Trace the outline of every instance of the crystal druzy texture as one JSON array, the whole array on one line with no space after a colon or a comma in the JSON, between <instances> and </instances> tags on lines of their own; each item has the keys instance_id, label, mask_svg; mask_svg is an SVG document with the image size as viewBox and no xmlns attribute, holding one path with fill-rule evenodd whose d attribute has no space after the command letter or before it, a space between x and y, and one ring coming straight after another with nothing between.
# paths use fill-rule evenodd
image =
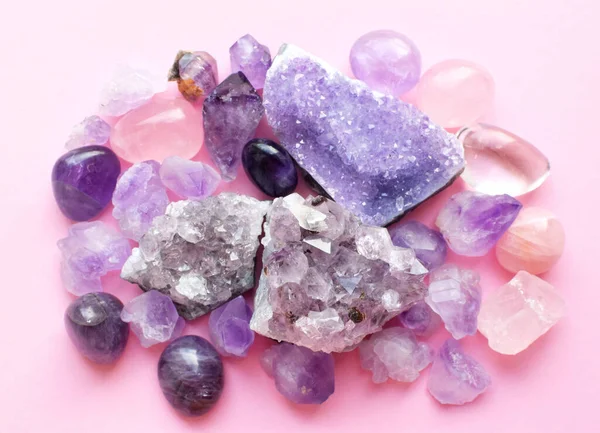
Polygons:
<instances>
[{"instance_id":1,"label":"crystal druzy texture","mask_svg":"<svg viewBox=\"0 0 600 433\"><path fill-rule=\"evenodd\" d=\"M325 352L342 351L357 344L366 336L381 329L382 325L425 296L423 278L427 271L416 258L413 250L393 246L388 230L380 227L361 225L359 219L337 203L320 196L304 199L297 193L274 201L265 226L263 268L255 300L255 310L251 323L251 329L267 337L308 347L312 350Z\"/></svg>"},{"instance_id":2,"label":"crystal druzy texture","mask_svg":"<svg viewBox=\"0 0 600 433\"><path fill-rule=\"evenodd\" d=\"M264 217L268 209L270 202L232 193L223 193L200 201L182 201L171 203L163 216L156 217L147 233L141 238L139 248L135 248L122 269L121 277L130 282L138 284L144 291L155 289L171 297L181 315L187 319L193 319L207 313L231 299L254 287L255 258Z\"/></svg>"},{"instance_id":3,"label":"crystal druzy texture","mask_svg":"<svg viewBox=\"0 0 600 433\"><path fill-rule=\"evenodd\" d=\"M457 140L412 106L398 99L371 90L362 82L350 79L321 60L294 46L284 44L268 72L264 92L264 103L269 123L283 145L303 169L307 171L328 195L368 224L383 225L390 223L451 183L464 169L463 148Z\"/></svg>"}]
</instances>

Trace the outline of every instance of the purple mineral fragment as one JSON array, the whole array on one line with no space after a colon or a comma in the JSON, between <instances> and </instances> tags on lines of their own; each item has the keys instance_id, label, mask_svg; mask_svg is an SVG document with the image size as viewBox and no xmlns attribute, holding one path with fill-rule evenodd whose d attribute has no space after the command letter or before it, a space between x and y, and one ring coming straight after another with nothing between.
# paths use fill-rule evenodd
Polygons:
<instances>
[{"instance_id":1,"label":"purple mineral fragment","mask_svg":"<svg viewBox=\"0 0 600 433\"><path fill-rule=\"evenodd\" d=\"M164 160L159 171L161 180L164 185L181 197L199 200L210 196L216 189L220 181L220 176L212 167L199 161L192 161L176 156L171 156Z\"/></svg>"},{"instance_id":2,"label":"purple mineral fragment","mask_svg":"<svg viewBox=\"0 0 600 433\"><path fill-rule=\"evenodd\" d=\"M267 71L271 65L271 56L269 48L261 44L251 35L247 34L239 39L230 49L231 69L232 72L241 71L248 79L253 86L257 89L263 89Z\"/></svg>"},{"instance_id":3,"label":"purple mineral fragment","mask_svg":"<svg viewBox=\"0 0 600 433\"><path fill-rule=\"evenodd\" d=\"M445 241L440 232L431 229L419 222L413 220L393 226L389 230L394 245L406 248L412 248L415 252L416 256L427 269L431 270L441 265L445 262L447 254L447 246Z\"/></svg>"},{"instance_id":4,"label":"purple mineral fragment","mask_svg":"<svg viewBox=\"0 0 600 433\"><path fill-rule=\"evenodd\" d=\"M179 51L172 66L168 76L169 81L177 81L180 93L189 101L194 101L209 94L216 87L218 80L218 73L216 60L209 53L202 51L189 52L187 51Z\"/></svg>"},{"instance_id":5,"label":"purple mineral fragment","mask_svg":"<svg viewBox=\"0 0 600 433\"><path fill-rule=\"evenodd\" d=\"M65 146L68 150L90 145L104 145L108 142L111 132L111 128L109 124L97 115L93 115L88 117L87 117L80 123L74 126Z\"/></svg>"},{"instance_id":6,"label":"purple mineral fragment","mask_svg":"<svg viewBox=\"0 0 600 433\"><path fill-rule=\"evenodd\" d=\"M235 298L211 312L209 320L209 330L211 340L221 354L227 356L245 357L254 341L254 332L250 329L249 324L252 315L252 311L242 296Z\"/></svg>"},{"instance_id":7,"label":"purple mineral fragment","mask_svg":"<svg viewBox=\"0 0 600 433\"><path fill-rule=\"evenodd\" d=\"M420 301L399 315L398 319L404 327L413 331L418 336L427 337L434 333L438 329L442 322L441 318L423 301Z\"/></svg>"}]
</instances>

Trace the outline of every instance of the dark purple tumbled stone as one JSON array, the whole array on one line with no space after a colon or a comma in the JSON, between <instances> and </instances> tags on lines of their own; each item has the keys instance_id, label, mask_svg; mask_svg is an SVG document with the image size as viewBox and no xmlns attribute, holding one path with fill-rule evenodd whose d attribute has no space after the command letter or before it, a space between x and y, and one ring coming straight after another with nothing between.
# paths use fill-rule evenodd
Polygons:
<instances>
[{"instance_id":1,"label":"dark purple tumbled stone","mask_svg":"<svg viewBox=\"0 0 600 433\"><path fill-rule=\"evenodd\" d=\"M287 151L281 146L275 142L267 139L254 139L247 143L244 148L242 154L242 160L244 168L249 177L260 190L271 197L282 197L291 194L296 188L298 181L297 171L293 160Z\"/></svg>"},{"instance_id":2,"label":"dark purple tumbled stone","mask_svg":"<svg viewBox=\"0 0 600 433\"><path fill-rule=\"evenodd\" d=\"M76 221L86 221L95 217L110 203L121 168L119 160L115 153L110 149L104 146L93 145L75 149L61 156L55 164L52 173L52 183L55 199L64 216Z\"/></svg>"},{"instance_id":3,"label":"dark purple tumbled stone","mask_svg":"<svg viewBox=\"0 0 600 433\"><path fill-rule=\"evenodd\" d=\"M111 294L98 292L86 294L74 300L67 309L64 316L65 324L68 334L77 349L88 359L99 364L110 364L116 361L122 354L128 341L129 331L129 325L121 320L120 316L123 305L121 301Z\"/></svg>"},{"instance_id":4,"label":"dark purple tumbled stone","mask_svg":"<svg viewBox=\"0 0 600 433\"><path fill-rule=\"evenodd\" d=\"M175 340L168 345L161 355L158 365L158 377L161 388L166 399L175 409L187 416L201 416L210 410L218 400L223 390L223 366L220 356L212 345L206 340L197 336L188 335Z\"/></svg>"}]
</instances>

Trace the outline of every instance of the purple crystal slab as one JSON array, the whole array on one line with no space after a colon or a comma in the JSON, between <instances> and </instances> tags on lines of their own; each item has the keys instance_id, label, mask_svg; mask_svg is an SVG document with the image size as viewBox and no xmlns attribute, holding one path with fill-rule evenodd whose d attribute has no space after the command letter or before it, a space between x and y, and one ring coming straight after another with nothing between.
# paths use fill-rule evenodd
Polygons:
<instances>
[{"instance_id":1,"label":"purple crystal slab","mask_svg":"<svg viewBox=\"0 0 600 433\"><path fill-rule=\"evenodd\" d=\"M268 121L281 143L297 162L331 197L360 218L366 224L387 225L450 184L463 170L465 164L462 145L455 138L414 107L400 100L369 89L364 83L349 78L314 56L293 45L283 45L268 72L264 90L264 104Z\"/></svg>"}]
</instances>

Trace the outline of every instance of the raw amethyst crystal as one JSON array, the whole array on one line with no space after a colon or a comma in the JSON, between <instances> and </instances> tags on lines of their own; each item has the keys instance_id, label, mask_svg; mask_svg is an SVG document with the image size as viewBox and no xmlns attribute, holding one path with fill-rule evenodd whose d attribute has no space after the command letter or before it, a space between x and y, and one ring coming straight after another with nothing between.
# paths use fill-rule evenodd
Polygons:
<instances>
[{"instance_id":1,"label":"raw amethyst crystal","mask_svg":"<svg viewBox=\"0 0 600 433\"><path fill-rule=\"evenodd\" d=\"M253 86L257 89L263 89L267 71L271 65L271 56L269 48L261 44L251 35L247 34L241 38L230 48L231 70L233 72L240 71L245 75Z\"/></svg>"},{"instance_id":2,"label":"raw amethyst crystal","mask_svg":"<svg viewBox=\"0 0 600 433\"><path fill-rule=\"evenodd\" d=\"M394 245L406 248L412 248L415 252L416 256L425 267L430 270L442 265L445 262L447 254L447 246L445 241L440 232L431 229L417 221L409 221L398 225L394 226L389 229L391 236Z\"/></svg>"},{"instance_id":3,"label":"raw amethyst crystal","mask_svg":"<svg viewBox=\"0 0 600 433\"><path fill-rule=\"evenodd\" d=\"M362 82L350 79L321 60L294 46L284 44L268 72L264 92L265 107L269 123L283 145L302 168L335 200L367 224L380 225L388 224L450 184L464 169L463 149L458 141L411 105L400 100L371 90Z\"/></svg>"},{"instance_id":4,"label":"raw amethyst crystal","mask_svg":"<svg viewBox=\"0 0 600 433\"><path fill-rule=\"evenodd\" d=\"M490 377L481 364L463 352L457 340L449 339L443 344L433 362L429 376L428 389L432 396L442 404L461 405L472 401L487 389L491 382Z\"/></svg>"},{"instance_id":5,"label":"raw amethyst crystal","mask_svg":"<svg viewBox=\"0 0 600 433\"><path fill-rule=\"evenodd\" d=\"M56 201L60 209L65 216L76 221L86 221L99 215L110 202L121 169L119 159L113 151L103 146L87 146L72 150L59 158L55 164L51 176L54 195Z\"/></svg>"},{"instance_id":6,"label":"raw amethyst crystal","mask_svg":"<svg viewBox=\"0 0 600 433\"><path fill-rule=\"evenodd\" d=\"M522 207L519 201L508 195L501 195L493 196L470 191L464 191L453 195L440 212L437 218L436 223L451 249L458 254L468 256L483 256L493 247L514 221Z\"/></svg>"},{"instance_id":7,"label":"raw amethyst crystal","mask_svg":"<svg viewBox=\"0 0 600 433\"><path fill-rule=\"evenodd\" d=\"M181 201L172 203L167 207L165 215L155 218L147 233L140 239L139 248L134 248L132 254L123 267L121 277L130 282L138 284L145 291L155 289L171 297L181 315L187 319L193 319L207 313L254 287L255 260L264 217L271 202L262 202L247 196L230 193L223 193L199 201Z\"/></svg>"},{"instance_id":8,"label":"raw amethyst crystal","mask_svg":"<svg viewBox=\"0 0 600 433\"><path fill-rule=\"evenodd\" d=\"M250 327L263 336L304 346L316 351L342 351L357 344L367 335L380 330L383 324L423 298L426 291L422 280L427 271L417 260L412 250L393 246L388 232L385 228L361 225L357 218L338 204L320 196L303 199L298 193L275 200L268 215L265 228L263 266L255 301L255 310Z\"/></svg>"},{"instance_id":9,"label":"raw amethyst crystal","mask_svg":"<svg viewBox=\"0 0 600 433\"><path fill-rule=\"evenodd\" d=\"M238 167L241 161L242 150L245 144L253 137L264 111L261 98L242 72L238 72L231 75L219 85L215 89L206 99L203 107L205 142L212 158L226 181L232 181L237 175Z\"/></svg>"},{"instance_id":10,"label":"raw amethyst crystal","mask_svg":"<svg viewBox=\"0 0 600 433\"><path fill-rule=\"evenodd\" d=\"M136 297L127 303L121 313L121 318L124 322L131 323L132 330L139 340L142 346L147 348L153 345L172 340L180 336L185 325L185 321L180 317L173 303L169 297L155 290L151 290Z\"/></svg>"},{"instance_id":11,"label":"raw amethyst crystal","mask_svg":"<svg viewBox=\"0 0 600 433\"><path fill-rule=\"evenodd\" d=\"M447 264L431 272L429 276L429 289L425 301L442 319L446 328L455 339L460 339L468 335L474 335L477 330L477 320L481 305L481 289L479 285L479 274L474 271L461 269L452 264Z\"/></svg>"},{"instance_id":12,"label":"raw amethyst crystal","mask_svg":"<svg viewBox=\"0 0 600 433\"><path fill-rule=\"evenodd\" d=\"M85 118L82 122L74 126L65 146L68 150L90 145L105 145L109 140L111 129L110 125L98 116L94 115Z\"/></svg>"},{"instance_id":13,"label":"raw amethyst crystal","mask_svg":"<svg viewBox=\"0 0 600 433\"><path fill-rule=\"evenodd\" d=\"M169 201L165 188L160 179L159 172L160 164L155 161L146 161L131 166L119 179L113 197L113 216L118 222L123 233L132 239L138 240L150 226L155 216L163 215Z\"/></svg>"},{"instance_id":14,"label":"raw amethyst crystal","mask_svg":"<svg viewBox=\"0 0 600 433\"><path fill-rule=\"evenodd\" d=\"M282 197L291 194L296 189L298 181L297 173L295 164L288 152L278 144L268 139L254 139L247 143L244 148L242 154L242 160L244 168L248 176L259 189L266 194L272 197Z\"/></svg>"},{"instance_id":15,"label":"raw amethyst crystal","mask_svg":"<svg viewBox=\"0 0 600 433\"><path fill-rule=\"evenodd\" d=\"M267 374L274 379L277 390L284 396L291 401L298 404L320 404L326 401L333 393L335 388L334 367L333 355L320 352L314 352L306 348L287 343L275 344L265 351L261 360L261 365Z\"/></svg>"},{"instance_id":16,"label":"raw amethyst crystal","mask_svg":"<svg viewBox=\"0 0 600 433\"><path fill-rule=\"evenodd\" d=\"M226 356L230 355L240 357L245 357L254 341L254 332L250 329L249 324L252 315L252 311L242 296L235 298L218 308L212 311L209 318L209 328L211 340L221 354Z\"/></svg>"},{"instance_id":17,"label":"raw amethyst crystal","mask_svg":"<svg viewBox=\"0 0 600 433\"><path fill-rule=\"evenodd\" d=\"M391 327L373 335L367 340L363 340L359 346L362 368L373 371L373 383L383 383L390 379L401 382L414 382L419 376L420 372L430 364L434 356L434 350L425 343L418 342L412 331L399 327Z\"/></svg>"},{"instance_id":18,"label":"raw amethyst crystal","mask_svg":"<svg viewBox=\"0 0 600 433\"><path fill-rule=\"evenodd\" d=\"M103 222L96 221L73 224L69 229L68 236L57 243L62 255L61 268L61 274L64 285L69 292L79 296L87 293L103 291L101 277L111 271L120 270L131 252L131 246L128 240L121 234Z\"/></svg>"},{"instance_id":19,"label":"raw amethyst crystal","mask_svg":"<svg viewBox=\"0 0 600 433\"><path fill-rule=\"evenodd\" d=\"M192 161L176 156L171 156L164 160L159 171L161 180L164 185L181 197L199 200L210 196L216 189L220 181L220 176L212 167L199 161Z\"/></svg>"},{"instance_id":20,"label":"raw amethyst crystal","mask_svg":"<svg viewBox=\"0 0 600 433\"><path fill-rule=\"evenodd\" d=\"M186 51L179 51L172 66L168 76L169 81L177 81L180 93L189 101L193 101L212 92L216 86L218 81L218 73L216 60L209 54L203 51L190 52Z\"/></svg>"},{"instance_id":21,"label":"raw amethyst crystal","mask_svg":"<svg viewBox=\"0 0 600 433\"><path fill-rule=\"evenodd\" d=\"M107 82L101 93L100 101L99 114L106 116L120 116L142 105L151 99L154 94L161 89L152 75L147 71L124 65L116 69L109 83Z\"/></svg>"},{"instance_id":22,"label":"raw amethyst crystal","mask_svg":"<svg viewBox=\"0 0 600 433\"><path fill-rule=\"evenodd\" d=\"M200 416L208 412L216 403L220 397L224 386L223 373L223 366L220 356L208 341L198 336L188 335L177 339L169 344L162 353L158 363L158 377L160 386L165 397L172 407L186 416Z\"/></svg>"},{"instance_id":23,"label":"raw amethyst crystal","mask_svg":"<svg viewBox=\"0 0 600 433\"><path fill-rule=\"evenodd\" d=\"M65 313L64 319L67 332L71 340L80 353L93 362L101 364L111 364L118 360L126 346L129 334L129 325L121 320L120 315L123 305L115 296L105 293L88 293L76 299L70 304Z\"/></svg>"},{"instance_id":24,"label":"raw amethyst crystal","mask_svg":"<svg viewBox=\"0 0 600 433\"><path fill-rule=\"evenodd\" d=\"M406 328L413 331L418 336L427 337L434 333L438 329L442 322L441 318L423 301L420 301L407 310L400 314L398 317L399 322Z\"/></svg>"}]
</instances>

